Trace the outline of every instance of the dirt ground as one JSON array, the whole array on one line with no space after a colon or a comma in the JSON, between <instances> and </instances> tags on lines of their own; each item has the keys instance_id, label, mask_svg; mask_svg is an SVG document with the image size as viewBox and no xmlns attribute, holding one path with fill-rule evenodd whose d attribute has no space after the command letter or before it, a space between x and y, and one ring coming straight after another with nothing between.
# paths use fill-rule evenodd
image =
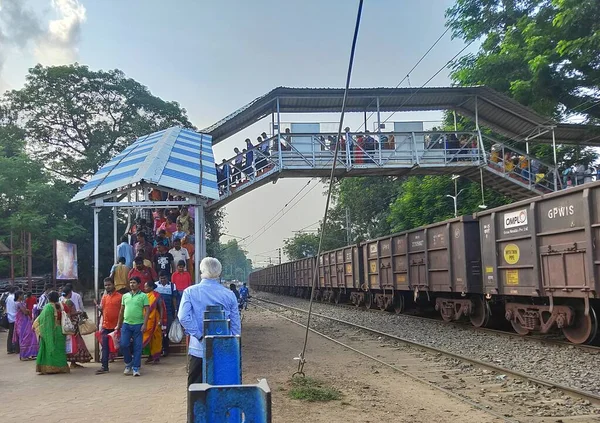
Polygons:
<instances>
[{"instance_id":1,"label":"dirt ground","mask_svg":"<svg viewBox=\"0 0 600 423\"><path fill-rule=\"evenodd\" d=\"M258 378L266 378L272 390L273 421L291 423L310 422L424 422L494 422L493 418L435 390L413 381L381 366L374 365L358 355L315 335L310 334L305 371L308 376L327 381L342 392L343 399L323 404L302 402L288 398L289 380L297 365L294 359L301 350L304 336L304 329L263 310L252 309L245 313L243 325L243 374L245 383L255 383ZM136 378L122 376L122 362L111 364L111 373L98 376L93 374L100 364L90 363L65 375L35 375L35 362L20 362L16 356L5 354L6 332L0 332L0 399L11 407L3 407L0 421L15 422L26 416L29 421L42 420L46 423L72 421L113 422L123 418L146 422L186 422L185 384L186 378L185 356L169 357L158 366L142 366L142 377ZM90 350L94 344L89 340Z\"/></svg>"}]
</instances>

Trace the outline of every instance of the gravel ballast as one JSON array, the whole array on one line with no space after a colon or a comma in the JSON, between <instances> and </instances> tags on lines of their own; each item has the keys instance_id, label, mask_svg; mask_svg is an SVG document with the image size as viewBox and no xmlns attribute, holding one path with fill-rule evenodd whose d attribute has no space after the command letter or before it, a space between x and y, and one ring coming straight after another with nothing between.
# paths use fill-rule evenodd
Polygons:
<instances>
[{"instance_id":1,"label":"gravel ballast","mask_svg":"<svg viewBox=\"0 0 600 423\"><path fill-rule=\"evenodd\" d=\"M600 354L594 351L581 349L574 346L549 344L542 344L531 340L493 333L472 330L468 327L461 327L434 320L416 319L409 316L386 313L372 313L357 309L356 310L315 302L313 306L313 312L370 328L418 343L437 348L472 359L478 360L533 376L540 379L600 395ZM303 309L308 311L308 300L261 292L256 297Z\"/></svg>"}]
</instances>

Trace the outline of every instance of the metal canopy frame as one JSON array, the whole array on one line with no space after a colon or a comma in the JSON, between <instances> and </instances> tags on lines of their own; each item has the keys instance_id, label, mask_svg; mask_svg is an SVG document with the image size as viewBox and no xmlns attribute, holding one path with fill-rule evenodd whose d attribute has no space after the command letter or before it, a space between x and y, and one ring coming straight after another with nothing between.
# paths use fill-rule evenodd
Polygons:
<instances>
[{"instance_id":1,"label":"metal canopy frame","mask_svg":"<svg viewBox=\"0 0 600 423\"><path fill-rule=\"evenodd\" d=\"M570 144L585 143L600 145L600 126L573 124L559 124L539 114L505 95L485 86L469 87L401 88L350 88L346 111L364 113L369 112L378 113L378 121L382 112L441 110L453 110L509 138L524 138L547 128L554 127L555 137L561 143ZM343 89L319 88L298 88L278 87L241 108L202 131L212 136L213 144L220 142L232 135L271 114L279 115L283 113L336 113L340 111L343 94ZM537 142L550 144L554 142L548 132L536 136Z\"/></svg>"},{"instance_id":2,"label":"metal canopy frame","mask_svg":"<svg viewBox=\"0 0 600 423\"><path fill-rule=\"evenodd\" d=\"M194 220L195 238L194 246L195 250L194 259L195 282L200 280L200 273L199 266L201 259L206 256L205 224L204 210L208 199L196 194L177 191L158 185L145 183L141 183L121 188L110 194L106 194L94 199L90 199L86 203L93 206L94 216L94 297L98 296L99 288L99 215L102 208L113 208L113 231L115 260L118 241L117 216L119 208L127 209L138 208L146 209L151 208L164 208L183 205L194 206L196 211ZM186 200L172 201L150 201L147 196L152 188L165 192L173 192L177 195L188 197ZM143 198L140 200L140 192Z\"/></svg>"}]
</instances>

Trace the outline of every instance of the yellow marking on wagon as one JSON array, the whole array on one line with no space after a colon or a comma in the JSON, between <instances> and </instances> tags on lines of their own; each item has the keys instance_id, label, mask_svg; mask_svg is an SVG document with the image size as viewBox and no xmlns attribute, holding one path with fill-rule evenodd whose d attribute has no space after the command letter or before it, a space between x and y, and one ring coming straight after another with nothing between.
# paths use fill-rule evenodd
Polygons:
<instances>
[{"instance_id":1,"label":"yellow marking on wagon","mask_svg":"<svg viewBox=\"0 0 600 423\"><path fill-rule=\"evenodd\" d=\"M506 285L518 285L519 283L519 272L516 268L512 270L506 270Z\"/></svg>"},{"instance_id":2,"label":"yellow marking on wagon","mask_svg":"<svg viewBox=\"0 0 600 423\"><path fill-rule=\"evenodd\" d=\"M505 246L504 251L504 258L507 263L512 265L516 264L519 260L520 256L520 252L519 247L515 244L509 244Z\"/></svg>"}]
</instances>

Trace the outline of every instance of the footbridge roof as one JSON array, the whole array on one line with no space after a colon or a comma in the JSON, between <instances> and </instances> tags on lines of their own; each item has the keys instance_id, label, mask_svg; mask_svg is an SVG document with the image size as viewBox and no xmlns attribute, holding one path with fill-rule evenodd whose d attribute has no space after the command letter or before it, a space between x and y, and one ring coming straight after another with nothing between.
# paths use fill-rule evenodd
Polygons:
<instances>
[{"instance_id":1,"label":"footbridge roof","mask_svg":"<svg viewBox=\"0 0 600 423\"><path fill-rule=\"evenodd\" d=\"M552 143L552 132L547 130L554 126L557 143L593 145L600 145L600 126L557 123L551 119L543 116L505 95L485 86L468 87L396 88L354 88L349 90L346 108L346 112L375 112L378 108L382 112L443 110L452 110L474 121L476 114L481 124L507 137L524 140L529 136L533 142ZM256 99L202 131L212 136L213 145L223 140L269 115L277 112L278 108L280 113L335 113L341 110L344 90L335 88L301 88L279 87Z\"/></svg>"}]
</instances>

